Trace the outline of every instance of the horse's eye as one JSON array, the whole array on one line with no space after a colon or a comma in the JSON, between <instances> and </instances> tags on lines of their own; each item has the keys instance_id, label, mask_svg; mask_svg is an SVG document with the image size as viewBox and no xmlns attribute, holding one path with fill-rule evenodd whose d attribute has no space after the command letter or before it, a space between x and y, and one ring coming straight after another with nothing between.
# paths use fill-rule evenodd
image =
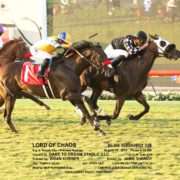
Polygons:
<instances>
[{"instance_id":1,"label":"horse's eye","mask_svg":"<svg viewBox=\"0 0 180 180\"><path fill-rule=\"evenodd\" d=\"M161 47L165 47L166 46L166 42L164 41L160 41L160 45Z\"/></svg>"}]
</instances>

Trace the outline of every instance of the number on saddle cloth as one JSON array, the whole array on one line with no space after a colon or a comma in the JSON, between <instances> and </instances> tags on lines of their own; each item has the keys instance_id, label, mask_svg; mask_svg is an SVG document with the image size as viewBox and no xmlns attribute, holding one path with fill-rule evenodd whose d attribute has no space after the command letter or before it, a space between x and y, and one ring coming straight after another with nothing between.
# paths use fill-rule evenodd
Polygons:
<instances>
[{"instance_id":1,"label":"number on saddle cloth","mask_svg":"<svg viewBox=\"0 0 180 180\"><path fill-rule=\"evenodd\" d=\"M41 65L39 64L37 64L33 62L25 62L24 64L23 62L21 73L21 81L23 84L32 85L42 85L47 83L46 79L37 77L38 72L40 71ZM46 72L46 77L48 77L49 69L50 68L47 68L45 74Z\"/></svg>"}]
</instances>

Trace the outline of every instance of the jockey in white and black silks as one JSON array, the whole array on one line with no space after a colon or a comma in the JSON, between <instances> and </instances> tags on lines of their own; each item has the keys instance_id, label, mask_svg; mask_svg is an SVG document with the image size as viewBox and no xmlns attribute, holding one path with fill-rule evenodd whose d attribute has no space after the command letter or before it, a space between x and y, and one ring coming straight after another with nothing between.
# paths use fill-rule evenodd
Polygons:
<instances>
[{"instance_id":1,"label":"jockey in white and black silks","mask_svg":"<svg viewBox=\"0 0 180 180\"><path fill-rule=\"evenodd\" d=\"M109 66L107 67L114 67L114 68L122 61L128 58L129 56L134 55L138 53L146 47L147 47L148 43L148 38L147 34L143 31L139 31L136 35L126 35L128 36L113 39L109 45L104 50L109 60L110 59L112 60L110 61L106 61L102 64L107 65Z\"/></svg>"},{"instance_id":2,"label":"jockey in white and black silks","mask_svg":"<svg viewBox=\"0 0 180 180\"><path fill-rule=\"evenodd\" d=\"M36 62L40 64L41 64L41 69L39 73L38 72L38 77L43 77L45 73L46 68L49 67L52 62L53 57L57 55L57 49L60 48L67 49L72 45L71 40L71 36L66 32L61 32L57 35L59 36L53 36L46 38L48 39L41 40L37 42L32 46L30 48L31 53L31 57L30 58Z\"/></svg>"}]
</instances>

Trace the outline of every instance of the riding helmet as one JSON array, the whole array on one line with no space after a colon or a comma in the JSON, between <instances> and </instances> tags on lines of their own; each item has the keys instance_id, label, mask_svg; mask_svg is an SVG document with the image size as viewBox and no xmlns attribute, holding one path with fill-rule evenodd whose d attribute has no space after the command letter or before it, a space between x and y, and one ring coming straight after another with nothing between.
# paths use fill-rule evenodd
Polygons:
<instances>
[{"instance_id":1,"label":"riding helmet","mask_svg":"<svg viewBox=\"0 0 180 180\"><path fill-rule=\"evenodd\" d=\"M67 48L71 45L71 37L69 33L65 32L60 32L58 35L58 39L61 44L62 47Z\"/></svg>"},{"instance_id":2,"label":"riding helmet","mask_svg":"<svg viewBox=\"0 0 180 180\"><path fill-rule=\"evenodd\" d=\"M142 43L145 43L146 42L148 38L147 34L143 31L139 31L136 36L140 39Z\"/></svg>"}]
</instances>

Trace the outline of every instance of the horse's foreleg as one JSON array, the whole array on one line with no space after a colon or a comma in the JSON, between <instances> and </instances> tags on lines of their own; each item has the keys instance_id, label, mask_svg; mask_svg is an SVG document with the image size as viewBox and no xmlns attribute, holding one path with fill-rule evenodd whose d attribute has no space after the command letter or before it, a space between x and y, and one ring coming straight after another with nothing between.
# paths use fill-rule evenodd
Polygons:
<instances>
[{"instance_id":1,"label":"horse's foreleg","mask_svg":"<svg viewBox=\"0 0 180 180\"><path fill-rule=\"evenodd\" d=\"M82 114L81 118L85 118L82 120L87 119L88 119L91 125L93 126L93 120L90 115L84 104L82 100L81 101L75 102L74 103L76 107L77 109L78 107L78 109Z\"/></svg>"},{"instance_id":2,"label":"horse's foreleg","mask_svg":"<svg viewBox=\"0 0 180 180\"><path fill-rule=\"evenodd\" d=\"M141 118L144 114L148 113L150 108L149 105L146 100L143 94L142 95L142 91L139 95L138 93L138 97L137 95L135 98L138 102L144 106L144 111L143 111L136 115L129 115L129 119L132 120L137 120Z\"/></svg>"},{"instance_id":3,"label":"horse's foreleg","mask_svg":"<svg viewBox=\"0 0 180 180\"><path fill-rule=\"evenodd\" d=\"M17 131L14 125L11 120L11 116L14 106L16 99L16 98L9 95L5 98L5 110L6 114L5 118L7 122L7 123L12 131L16 133L17 133Z\"/></svg>"},{"instance_id":4,"label":"horse's foreleg","mask_svg":"<svg viewBox=\"0 0 180 180\"><path fill-rule=\"evenodd\" d=\"M46 104L34 96L26 92L22 91L21 90L20 95L32 100L41 106L43 106L48 110L50 110L50 107Z\"/></svg>"},{"instance_id":5,"label":"horse's foreleg","mask_svg":"<svg viewBox=\"0 0 180 180\"><path fill-rule=\"evenodd\" d=\"M86 116L83 114L81 110L76 104L73 100L70 100L71 103L74 107L75 105L75 110L78 115L80 115L81 120L80 118L80 124L83 125L86 123Z\"/></svg>"},{"instance_id":6,"label":"horse's foreleg","mask_svg":"<svg viewBox=\"0 0 180 180\"><path fill-rule=\"evenodd\" d=\"M112 116L111 119L116 119L119 115L125 101L125 98L121 97L122 98L118 98L116 101L116 105Z\"/></svg>"},{"instance_id":7,"label":"horse's foreleg","mask_svg":"<svg viewBox=\"0 0 180 180\"><path fill-rule=\"evenodd\" d=\"M104 119L105 119L107 124L110 125L111 125L111 119L116 119L119 115L125 101L125 98L121 97L122 98L118 98L116 101L115 109L114 110L113 115L98 116L98 118L103 120Z\"/></svg>"},{"instance_id":8,"label":"horse's foreleg","mask_svg":"<svg viewBox=\"0 0 180 180\"><path fill-rule=\"evenodd\" d=\"M99 131L101 135L105 135L105 133L100 127L99 121L98 121L97 117L93 116L90 116L90 115L84 104L82 100L77 100L79 101L74 101L73 104L77 106L75 107L79 107L77 108L82 112L83 116L84 117L89 120L89 121L91 125L92 126L93 126L95 131Z\"/></svg>"},{"instance_id":9,"label":"horse's foreleg","mask_svg":"<svg viewBox=\"0 0 180 180\"><path fill-rule=\"evenodd\" d=\"M88 106L93 113L96 114L100 113L100 112L103 110L99 108L97 104L97 101L100 96L102 92L102 90L98 89L93 89L93 90L92 94L90 98L86 97L85 96L86 103L87 101Z\"/></svg>"},{"instance_id":10,"label":"horse's foreleg","mask_svg":"<svg viewBox=\"0 0 180 180\"><path fill-rule=\"evenodd\" d=\"M96 116L97 114L96 110L100 107L97 106L97 100L100 95L101 95L102 91L103 90L96 90L94 88L91 96L91 98L89 98L86 96L83 97L83 99L87 104L90 110L93 114L93 116ZM80 111L78 107L76 107L76 111L79 115L80 113L81 119L81 125L85 124L86 122L86 118L82 112ZM74 105L72 102L71 103Z\"/></svg>"},{"instance_id":11,"label":"horse's foreleg","mask_svg":"<svg viewBox=\"0 0 180 180\"><path fill-rule=\"evenodd\" d=\"M93 90L92 94L90 98L91 104L93 109L98 110L99 108L97 104L97 101L101 94L102 94L102 90L98 89L93 89Z\"/></svg>"}]
</instances>

